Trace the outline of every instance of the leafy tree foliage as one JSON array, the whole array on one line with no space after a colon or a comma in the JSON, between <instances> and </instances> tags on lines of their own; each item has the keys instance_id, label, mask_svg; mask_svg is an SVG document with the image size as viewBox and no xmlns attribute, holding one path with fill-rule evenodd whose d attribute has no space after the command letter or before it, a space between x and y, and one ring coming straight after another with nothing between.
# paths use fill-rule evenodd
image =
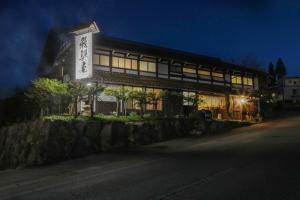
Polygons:
<instances>
[{"instance_id":1,"label":"leafy tree foliage","mask_svg":"<svg viewBox=\"0 0 300 200\"><path fill-rule=\"evenodd\" d=\"M76 81L72 81L68 82L68 95L71 96L72 99L73 109L70 110L73 110L74 117L77 118L78 116L78 110L77 106L78 102L82 99L83 96L87 94L87 89L83 83Z\"/></svg>"},{"instance_id":2,"label":"leafy tree foliage","mask_svg":"<svg viewBox=\"0 0 300 200\"><path fill-rule=\"evenodd\" d=\"M46 110L48 114L48 108L52 97L56 97L67 96L68 94L68 89L67 85L58 80L54 79L42 78L40 78L33 81L32 80L32 84L29 88L25 93L25 96L31 101L39 106L40 110L40 116L43 116L45 111Z\"/></svg>"},{"instance_id":3,"label":"leafy tree foliage","mask_svg":"<svg viewBox=\"0 0 300 200\"><path fill-rule=\"evenodd\" d=\"M160 94L161 98L165 101L168 102L172 101L174 103L170 104L164 104L164 111L167 116L171 116L177 114L177 111L182 109L182 106L183 96L182 92L176 91L166 90L162 90Z\"/></svg>"},{"instance_id":4,"label":"leafy tree foliage","mask_svg":"<svg viewBox=\"0 0 300 200\"><path fill-rule=\"evenodd\" d=\"M100 94L104 91L105 87L102 87L104 86L98 84L97 82L96 84L94 84L88 87L87 93L89 97L90 103L90 117L93 118L94 118L94 112L93 107L94 109L94 104L95 96L99 95Z\"/></svg>"},{"instance_id":5,"label":"leafy tree foliage","mask_svg":"<svg viewBox=\"0 0 300 200\"><path fill-rule=\"evenodd\" d=\"M145 91L132 91L129 93L129 97L134 100L136 100L136 104L139 106L140 110L140 114L142 117L145 112L147 103L151 103L150 102L149 96L151 99L151 94Z\"/></svg>"},{"instance_id":6,"label":"leafy tree foliage","mask_svg":"<svg viewBox=\"0 0 300 200\"><path fill-rule=\"evenodd\" d=\"M120 108L119 108L121 104L123 105L124 109L124 115L126 115L127 109L127 103L130 97L130 95L129 88L124 86L120 86L122 87L109 87L105 88L104 93L109 96L115 97L116 101L116 112L118 117L120 114Z\"/></svg>"},{"instance_id":7,"label":"leafy tree foliage","mask_svg":"<svg viewBox=\"0 0 300 200\"><path fill-rule=\"evenodd\" d=\"M150 92L146 95L148 95L148 99L151 105L152 104L154 106L154 110L157 110L158 106L158 102L162 99L163 95L163 94L161 91L159 94L152 92Z\"/></svg>"}]
</instances>

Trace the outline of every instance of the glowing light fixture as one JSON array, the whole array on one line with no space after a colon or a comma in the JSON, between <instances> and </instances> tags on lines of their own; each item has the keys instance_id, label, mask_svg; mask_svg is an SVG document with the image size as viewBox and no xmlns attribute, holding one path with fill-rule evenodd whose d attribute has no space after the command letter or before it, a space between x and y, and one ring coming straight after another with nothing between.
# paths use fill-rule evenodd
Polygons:
<instances>
[{"instance_id":1,"label":"glowing light fixture","mask_svg":"<svg viewBox=\"0 0 300 200\"><path fill-rule=\"evenodd\" d=\"M240 99L240 104L244 104L248 102L247 101L244 96L241 96Z\"/></svg>"}]
</instances>

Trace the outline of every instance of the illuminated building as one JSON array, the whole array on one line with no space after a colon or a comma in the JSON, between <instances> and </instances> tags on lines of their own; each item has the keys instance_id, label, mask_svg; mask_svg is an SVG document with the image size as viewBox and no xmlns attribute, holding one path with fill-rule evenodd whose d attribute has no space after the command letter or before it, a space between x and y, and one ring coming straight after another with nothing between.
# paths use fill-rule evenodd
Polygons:
<instances>
[{"instance_id":1,"label":"illuminated building","mask_svg":"<svg viewBox=\"0 0 300 200\"><path fill-rule=\"evenodd\" d=\"M97 83L109 87L121 85L127 86L134 90L145 90L157 93L161 90L166 90L179 92L186 96L191 95L198 96L201 100L197 107L199 110L203 109L207 109L212 111L215 117L240 119L242 111L249 115L256 115L259 111L259 100L250 97L254 92L259 90L259 84L260 76L265 75L260 71L243 67L223 61L217 58L204 56L177 50L146 44L110 37L102 35L95 22L82 25L73 29L55 29L50 31L39 67L39 75L60 79L66 81L75 79L87 83ZM177 114L182 114L191 107L190 103L177 98L161 100L155 108L163 112L169 112ZM96 113L109 113L115 110L115 106L114 99L101 94L97 99L96 105L94 109ZM131 110L135 110L136 106L133 102L129 102L127 107ZM246 96L242 106L240 102L241 96ZM151 110L156 109L151 105L147 105L147 110Z\"/></svg>"}]
</instances>

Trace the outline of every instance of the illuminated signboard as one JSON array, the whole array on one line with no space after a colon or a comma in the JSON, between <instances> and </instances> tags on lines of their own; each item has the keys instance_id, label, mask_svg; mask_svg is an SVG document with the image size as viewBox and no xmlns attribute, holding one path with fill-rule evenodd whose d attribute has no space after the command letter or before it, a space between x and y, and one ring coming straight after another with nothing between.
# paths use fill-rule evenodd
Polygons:
<instances>
[{"instance_id":1,"label":"illuminated signboard","mask_svg":"<svg viewBox=\"0 0 300 200\"><path fill-rule=\"evenodd\" d=\"M78 35L75 36L75 57L76 61L75 74L75 79L81 79L88 78L92 77L92 38L93 32L89 32L84 34Z\"/></svg>"}]
</instances>

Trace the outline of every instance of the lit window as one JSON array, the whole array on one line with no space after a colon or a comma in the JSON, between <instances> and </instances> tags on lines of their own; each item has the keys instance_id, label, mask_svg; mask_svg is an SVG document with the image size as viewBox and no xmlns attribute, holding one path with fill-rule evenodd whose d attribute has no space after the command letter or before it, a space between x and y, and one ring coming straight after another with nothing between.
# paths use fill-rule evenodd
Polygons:
<instances>
[{"instance_id":1,"label":"lit window","mask_svg":"<svg viewBox=\"0 0 300 200\"><path fill-rule=\"evenodd\" d=\"M131 69L133 70L137 70L137 60L132 60L132 64Z\"/></svg>"},{"instance_id":2,"label":"lit window","mask_svg":"<svg viewBox=\"0 0 300 200\"><path fill-rule=\"evenodd\" d=\"M147 103L146 108L148 110L162 110L162 99L157 98L159 99L156 101L154 101ZM146 88L146 92L149 93L154 93L156 97L159 97L161 90L162 89Z\"/></svg>"},{"instance_id":3,"label":"lit window","mask_svg":"<svg viewBox=\"0 0 300 200\"><path fill-rule=\"evenodd\" d=\"M204 70L198 70L198 75L209 76L210 76L210 71Z\"/></svg>"},{"instance_id":4,"label":"lit window","mask_svg":"<svg viewBox=\"0 0 300 200\"><path fill-rule=\"evenodd\" d=\"M231 78L231 83L236 84L242 84L242 77L240 76L232 75Z\"/></svg>"},{"instance_id":5,"label":"lit window","mask_svg":"<svg viewBox=\"0 0 300 200\"><path fill-rule=\"evenodd\" d=\"M112 66L118 68L124 68L125 66L125 59L124 58L116 57L112 57Z\"/></svg>"},{"instance_id":6,"label":"lit window","mask_svg":"<svg viewBox=\"0 0 300 200\"><path fill-rule=\"evenodd\" d=\"M98 65L99 65L99 55L95 54L93 56L93 64Z\"/></svg>"},{"instance_id":7,"label":"lit window","mask_svg":"<svg viewBox=\"0 0 300 200\"><path fill-rule=\"evenodd\" d=\"M248 85L251 85L252 87L253 83L253 79L251 78L249 79L248 77Z\"/></svg>"},{"instance_id":8,"label":"lit window","mask_svg":"<svg viewBox=\"0 0 300 200\"><path fill-rule=\"evenodd\" d=\"M109 57L108 55L104 55L94 54L93 57L93 64L98 65L109 66Z\"/></svg>"},{"instance_id":9,"label":"lit window","mask_svg":"<svg viewBox=\"0 0 300 200\"><path fill-rule=\"evenodd\" d=\"M253 84L253 79L250 77L243 77L243 84L246 85L252 86Z\"/></svg>"},{"instance_id":10,"label":"lit window","mask_svg":"<svg viewBox=\"0 0 300 200\"><path fill-rule=\"evenodd\" d=\"M119 67L118 61L118 57L113 57L112 60L112 66L115 67Z\"/></svg>"},{"instance_id":11,"label":"lit window","mask_svg":"<svg viewBox=\"0 0 300 200\"><path fill-rule=\"evenodd\" d=\"M143 61L140 61L140 71L147 71L147 62Z\"/></svg>"},{"instance_id":12,"label":"lit window","mask_svg":"<svg viewBox=\"0 0 300 200\"><path fill-rule=\"evenodd\" d=\"M119 68L124 68L125 66L125 62L124 58L119 58Z\"/></svg>"},{"instance_id":13,"label":"lit window","mask_svg":"<svg viewBox=\"0 0 300 200\"><path fill-rule=\"evenodd\" d=\"M137 70L137 60L130 59L126 58L128 59L125 59L125 67L126 69Z\"/></svg>"},{"instance_id":14,"label":"lit window","mask_svg":"<svg viewBox=\"0 0 300 200\"><path fill-rule=\"evenodd\" d=\"M152 62L148 62L148 71L151 72L156 72L156 64Z\"/></svg>"},{"instance_id":15,"label":"lit window","mask_svg":"<svg viewBox=\"0 0 300 200\"><path fill-rule=\"evenodd\" d=\"M183 73L194 74L196 74L196 69L183 67Z\"/></svg>"},{"instance_id":16,"label":"lit window","mask_svg":"<svg viewBox=\"0 0 300 200\"><path fill-rule=\"evenodd\" d=\"M212 76L214 77L223 78L224 77L223 73L217 72L212 72Z\"/></svg>"},{"instance_id":17,"label":"lit window","mask_svg":"<svg viewBox=\"0 0 300 200\"><path fill-rule=\"evenodd\" d=\"M226 101L225 102L225 97L217 96L203 95L201 95L199 96L200 102L198 105L198 110L205 109L211 110L218 109L225 109Z\"/></svg>"},{"instance_id":18,"label":"lit window","mask_svg":"<svg viewBox=\"0 0 300 200\"><path fill-rule=\"evenodd\" d=\"M142 61L138 62L140 63L140 71L150 72L154 72L155 74L156 70L156 63L152 62Z\"/></svg>"},{"instance_id":19,"label":"lit window","mask_svg":"<svg viewBox=\"0 0 300 200\"><path fill-rule=\"evenodd\" d=\"M100 55L100 65L109 66L109 56L104 55Z\"/></svg>"},{"instance_id":20,"label":"lit window","mask_svg":"<svg viewBox=\"0 0 300 200\"><path fill-rule=\"evenodd\" d=\"M125 68L127 69L131 69L131 59L125 59Z\"/></svg>"}]
</instances>

